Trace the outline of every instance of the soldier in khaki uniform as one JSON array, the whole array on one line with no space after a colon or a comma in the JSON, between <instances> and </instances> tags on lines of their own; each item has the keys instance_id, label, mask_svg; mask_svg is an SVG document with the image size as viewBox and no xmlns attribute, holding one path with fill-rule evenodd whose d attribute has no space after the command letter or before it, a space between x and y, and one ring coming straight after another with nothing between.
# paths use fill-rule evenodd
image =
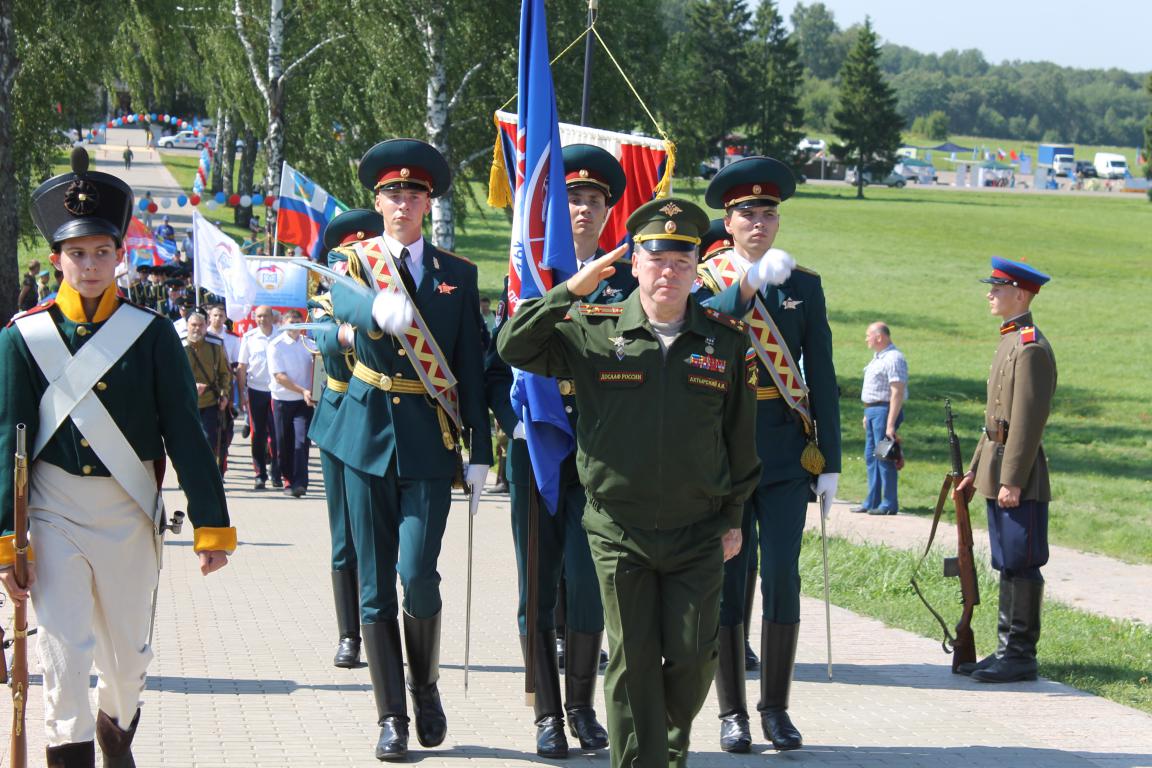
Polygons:
<instances>
[{"instance_id":1,"label":"soldier in khaki uniform","mask_svg":"<svg viewBox=\"0 0 1152 768\"><path fill-rule=\"evenodd\" d=\"M740 550L742 505L760 477L755 447L755 369L745 359L747 344L743 322L698 305L691 296L701 232L709 226L705 213L689 201L659 198L635 210L627 224L636 246L632 269L640 286L626 301L614 305L574 304L613 272L622 248L593 261L541 299L525 302L508 322L498 340L500 354L509 364L532 372L574 380L578 408L577 467L589 501L583 518L602 594L611 654L605 678L612 767L677 766L686 764L691 724L706 696L715 670L723 560Z\"/></svg>"},{"instance_id":2,"label":"soldier in khaki uniform","mask_svg":"<svg viewBox=\"0 0 1152 768\"><path fill-rule=\"evenodd\" d=\"M997 651L977 663L961 665L960 671L981 682L1011 682L1037 679L1036 653L1044 582L1040 570L1049 558L1047 536L1050 487L1042 436L1050 413L1057 380L1056 362L1050 343L1033 323L1030 304L1049 277L1025 264L993 256L991 276L982 280L992 285L988 292L991 314L1001 317L1000 342L990 370L984 430L965 478L957 485L956 492L985 495L993 566L1000 574Z\"/></svg>"}]
</instances>

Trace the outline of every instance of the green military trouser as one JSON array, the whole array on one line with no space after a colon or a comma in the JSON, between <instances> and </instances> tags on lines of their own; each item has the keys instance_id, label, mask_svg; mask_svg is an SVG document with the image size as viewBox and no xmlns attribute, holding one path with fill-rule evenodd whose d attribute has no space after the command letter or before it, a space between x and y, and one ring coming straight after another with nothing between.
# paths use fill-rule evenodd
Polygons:
<instances>
[{"instance_id":1,"label":"green military trouser","mask_svg":"<svg viewBox=\"0 0 1152 768\"><path fill-rule=\"evenodd\" d=\"M691 724L705 701L715 673L718 650L719 609L723 570L720 522L714 518L676 529L644 530L619 525L608 512L590 501L583 518L602 594L610 654L604 684L613 768L649 768L686 765Z\"/></svg>"},{"instance_id":2,"label":"green military trouser","mask_svg":"<svg viewBox=\"0 0 1152 768\"><path fill-rule=\"evenodd\" d=\"M336 571L348 570L355 572L357 568L357 557L352 534L344 481L344 463L322 448L320 452L322 472L325 484L326 498L331 536L331 570Z\"/></svg>"}]
</instances>

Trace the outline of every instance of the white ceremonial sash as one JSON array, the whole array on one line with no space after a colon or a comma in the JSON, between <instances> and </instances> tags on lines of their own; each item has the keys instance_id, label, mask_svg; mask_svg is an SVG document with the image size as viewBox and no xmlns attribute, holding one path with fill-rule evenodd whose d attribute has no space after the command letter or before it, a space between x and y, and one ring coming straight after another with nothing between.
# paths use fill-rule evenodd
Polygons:
<instances>
[{"instance_id":1,"label":"white ceremonial sash","mask_svg":"<svg viewBox=\"0 0 1152 768\"><path fill-rule=\"evenodd\" d=\"M153 318L151 314L127 304L122 304L74 357L67 348L49 312L39 312L17 320L16 324L49 385L39 404L40 423L32 453L34 459L66 419L70 418L113 477L151 519L155 531L163 518L163 503L154 474L149 472L93 390L95 385L127 351L142 334Z\"/></svg>"}]
</instances>

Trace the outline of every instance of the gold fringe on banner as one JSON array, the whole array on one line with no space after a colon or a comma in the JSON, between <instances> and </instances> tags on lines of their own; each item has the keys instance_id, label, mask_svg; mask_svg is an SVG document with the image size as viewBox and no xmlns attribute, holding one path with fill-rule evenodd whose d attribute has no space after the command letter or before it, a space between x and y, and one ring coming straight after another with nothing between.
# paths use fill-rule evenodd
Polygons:
<instances>
[{"instance_id":1,"label":"gold fringe on banner","mask_svg":"<svg viewBox=\"0 0 1152 768\"><path fill-rule=\"evenodd\" d=\"M499 120L494 112L493 119L496 130L496 137L493 150L493 157L490 172L488 196L487 202L490 207L503 208L511 206L515 200L509 184L506 162L502 148L502 138Z\"/></svg>"}]
</instances>

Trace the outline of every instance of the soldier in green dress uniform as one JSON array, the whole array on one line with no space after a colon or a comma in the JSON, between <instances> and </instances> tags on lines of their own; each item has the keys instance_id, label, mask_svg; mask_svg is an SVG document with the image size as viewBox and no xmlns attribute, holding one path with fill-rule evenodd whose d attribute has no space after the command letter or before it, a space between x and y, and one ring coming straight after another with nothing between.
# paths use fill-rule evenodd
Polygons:
<instances>
[{"instance_id":1,"label":"soldier in green dress uniform","mask_svg":"<svg viewBox=\"0 0 1152 768\"><path fill-rule=\"evenodd\" d=\"M562 463L558 509L551 515L539 497L537 604L533 662L536 685L534 704L538 755L555 758L568 756L568 744L564 733L565 713L571 730L584 750L606 749L609 736L597 720L593 702L604 629L603 608L587 539L581 526L586 500L573 453ZM570 144L563 149L567 191L577 262L581 265L604 254L597 243L611 209L623 195L627 181L620 163L607 150L587 144ZM512 436L508 470L519 592L517 615L522 646L526 650L527 549L530 508L530 464L526 442L510 400L512 371L496 352L496 342L505 321L502 302L499 321L485 366L489 404L505 432ZM609 305L624 301L636 287L636 278L623 267L601 281L584 299L584 303ZM555 615L561 576L565 585L566 635L565 691L562 704L559 686ZM563 379L558 384L568 418L575 434L578 413L572 380Z\"/></svg>"},{"instance_id":2,"label":"soldier in green dress uniform","mask_svg":"<svg viewBox=\"0 0 1152 768\"><path fill-rule=\"evenodd\" d=\"M1057 371L1053 348L1034 323L1030 304L1050 277L1027 264L993 256L992 274L982 281L991 284L988 294L991 314L1001 317L1000 340L988 377L984 432L976 447L968 474L956 487L957 494L978 492L986 498L992 567L1000 573L997 651L977 663L961 665L959 671L980 682L1001 683L1037 679L1037 655L1044 581L1040 568L1048 562L1048 507L1051 496L1048 468L1042 439L1056 389Z\"/></svg>"},{"instance_id":3,"label":"soldier in green dress uniform","mask_svg":"<svg viewBox=\"0 0 1152 768\"><path fill-rule=\"evenodd\" d=\"M338 437L329 429L348 388L355 361L354 351L348 338L342 344L339 336L340 324L332 311L331 294L323 294L310 301L314 321L324 325L312 333L320 352L327 380L319 399L307 434L320 450L331 537L331 576L339 637L338 647L332 663L338 668L354 668L359 662L361 647L359 596L356 552L349 522L349 512L344 485L344 465L332 452L331 445ZM347 268L347 254L339 249L342 245L378 236L383 230L380 214L371 210L353 209L337 215L327 226L322 236L329 267L345 273Z\"/></svg>"},{"instance_id":4,"label":"soldier in green dress uniform","mask_svg":"<svg viewBox=\"0 0 1152 768\"><path fill-rule=\"evenodd\" d=\"M482 486L493 457L483 381L483 354L476 267L469 261L436 247L422 237L422 221L431 209L431 198L447 192L452 176L443 155L426 143L408 138L379 142L364 155L359 166L360 182L375 193L375 209L383 216L383 236L347 246L349 270L375 289L382 280L390 285L372 295L337 282L332 293L334 315L354 329L355 364L348 391L331 424L331 453L345 464L346 493L359 570L361 631L376 701L380 732L375 755L382 760L404 760L408 749L408 719L403 692L403 667L395 583L398 574L403 587L403 626L417 739L425 748L440 745L448 727L437 687L442 603L436 566L451 501L451 488L460 471L455 435L458 427L470 450L465 483ZM426 366L428 356L439 360L433 370Z\"/></svg>"},{"instance_id":5,"label":"soldier in green dress uniform","mask_svg":"<svg viewBox=\"0 0 1152 768\"><path fill-rule=\"evenodd\" d=\"M577 425L577 467L588 500L583 519L600 585L611 652L605 679L612 767L686 765L691 724L706 697L715 668L717 627L723 560L739 551L742 504L760 476L754 441L754 395L745 358L747 343L742 322L697 304L691 296L701 232L707 227L707 216L690 201L666 197L639 207L627 221L637 247L631 269L640 286L625 302L609 305L577 303L610 275L622 248L596 259L539 300L523 302L498 339L500 355L512 366L573 381L581 416Z\"/></svg>"},{"instance_id":6,"label":"soldier in green dress uniform","mask_svg":"<svg viewBox=\"0 0 1152 768\"><path fill-rule=\"evenodd\" d=\"M45 181L32 195L32 219L52 248L51 261L64 275L58 296L15 318L0 334L0 456L5 456L0 480L0 582L14 602L31 598L39 624L38 642L42 666L48 767L89 768L95 764L95 741L99 743L106 767L123 768L134 765L130 747L140 718L140 699L150 659L151 600L158 581L157 531L164 514L158 486L167 453L178 471L194 530L193 547L205 575L225 566L236 545L236 531L230 525L221 478L201 427L192 372L171 321L129 303L116 291L115 275L132 209L132 190L114 175L88 171L88 154L80 147L72 152L72 171ZM20 587L13 576L13 462L17 424L26 424L30 470L28 504L31 546L28 584ZM96 663L98 715L94 718L89 701L89 673Z\"/></svg>"},{"instance_id":7,"label":"soldier in green dress uniform","mask_svg":"<svg viewBox=\"0 0 1152 768\"><path fill-rule=\"evenodd\" d=\"M713 178L705 194L708 205L725 210L725 224L734 244L732 250L700 265L705 286L717 288L733 275L755 272L775 258L789 274L781 282L779 274L757 296L748 320L758 373L756 421L756 442L763 472L745 510L743 528L748 540L741 555L726 563L724 595L721 611L720 655L717 688L722 721L721 746L725 751L746 752L751 746L744 682L744 613L753 524L758 528L762 597L760 701L757 706L765 735L778 750L796 749L802 745L801 735L788 716L789 693L798 638L800 614L798 559L811 484L819 494L835 495L840 465L839 393L833 364L832 343L820 277L801 267L792 268L791 258L771 248L779 227L779 204L794 194L795 182L791 169L773 158L749 157L727 166ZM756 354L774 344L790 355ZM765 327L772 327L771 338L760 338Z\"/></svg>"}]
</instances>

